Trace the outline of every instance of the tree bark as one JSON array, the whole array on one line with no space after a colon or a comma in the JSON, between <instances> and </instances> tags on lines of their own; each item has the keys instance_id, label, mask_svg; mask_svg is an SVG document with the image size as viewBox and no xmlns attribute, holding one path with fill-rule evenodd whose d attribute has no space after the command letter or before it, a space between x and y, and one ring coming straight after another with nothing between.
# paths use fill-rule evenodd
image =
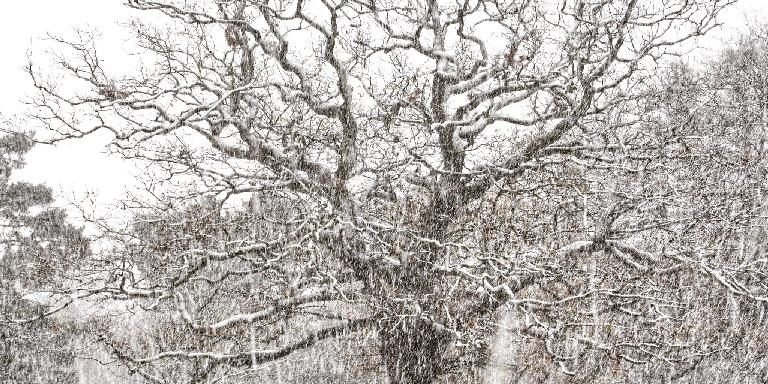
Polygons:
<instances>
[{"instance_id":1,"label":"tree bark","mask_svg":"<svg viewBox=\"0 0 768 384\"><path fill-rule=\"evenodd\" d=\"M380 338L380 350L387 372L390 384L429 384L435 382L439 375L443 373L444 365L443 354L450 340L445 334L441 334L429 321L411 318L388 324L379 330Z\"/></svg>"}]
</instances>

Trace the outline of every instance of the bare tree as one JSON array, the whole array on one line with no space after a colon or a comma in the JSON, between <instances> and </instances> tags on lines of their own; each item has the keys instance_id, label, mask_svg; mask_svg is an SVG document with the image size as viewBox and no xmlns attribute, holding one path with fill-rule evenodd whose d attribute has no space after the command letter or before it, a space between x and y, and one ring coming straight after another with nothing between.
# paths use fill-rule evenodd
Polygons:
<instances>
[{"instance_id":1,"label":"bare tree","mask_svg":"<svg viewBox=\"0 0 768 384\"><path fill-rule=\"evenodd\" d=\"M716 26L715 17L731 0L636 1L537 0L413 1L229 1L207 2L135 0L126 6L163 16L164 29L136 21L133 27L145 66L130 77L112 78L89 40L60 40L64 73L89 89L71 92L46 79L31 64L29 71L38 90L34 115L59 141L106 129L114 134L113 148L125 156L148 161L153 182L146 191L156 196L155 217L181 212L188 204L204 202L222 224L173 232L180 242L112 232L122 243L112 260L122 260L120 278L101 281L102 291L117 298L147 300L149 309L174 309L188 337L198 340L180 349L135 356L115 348L117 355L149 380L164 381L153 370L166 361L242 368L280 359L325 339L365 329L376 331L382 361L391 383L425 383L484 364L495 312L504 305L517 309L516 328L543 363L585 381L610 365L642 368L659 362L672 363L677 369L661 376L683 374L707 356L724 353L729 347L704 324L700 334L670 327L692 313L716 315L709 306L692 304L704 284L726 287L712 299L765 301L761 288L704 261L712 249L695 244L715 219L691 198L744 202L741 196L699 195L695 184L709 179L688 177L680 132L659 132L664 113L647 100L656 93L653 69L665 55ZM275 338L274 323L285 320L307 326L299 338ZM126 262L164 261L139 280L127 274ZM256 279L252 295L227 294L244 275ZM251 230L241 231L239 208L248 199ZM225 304L238 297L239 305L197 306L200 298L218 298ZM332 306L342 302L356 308L330 316ZM260 210L276 206L283 210L264 214ZM210 342L225 334L226 343Z\"/></svg>"}]
</instances>

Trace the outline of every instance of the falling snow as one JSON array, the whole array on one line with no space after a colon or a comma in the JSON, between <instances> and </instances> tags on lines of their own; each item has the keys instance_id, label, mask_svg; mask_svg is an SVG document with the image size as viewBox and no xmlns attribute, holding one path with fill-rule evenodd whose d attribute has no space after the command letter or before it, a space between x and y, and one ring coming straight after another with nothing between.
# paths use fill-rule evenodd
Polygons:
<instances>
[{"instance_id":1,"label":"falling snow","mask_svg":"<svg viewBox=\"0 0 768 384\"><path fill-rule=\"evenodd\" d=\"M712 46L721 16L740 6L729 0L645 1L537 0L410 1L390 0L219 1L131 0L123 5L133 18L117 57L106 42L117 32L80 29L46 39L44 49L30 48L24 111L0 114L0 383L393 383L755 383L768 381L765 309L768 302L765 192L768 187L768 26L757 23L701 60L696 46ZM71 142L93 147L95 137L107 158L131 168L135 179L119 181L124 194L106 206L95 194L77 191L68 199L54 184L25 179L25 160L42 151L50 155L49 177L56 181L57 148ZM101 164L79 164L79 174L95 173Z\"/></svg>"}]
</instances>

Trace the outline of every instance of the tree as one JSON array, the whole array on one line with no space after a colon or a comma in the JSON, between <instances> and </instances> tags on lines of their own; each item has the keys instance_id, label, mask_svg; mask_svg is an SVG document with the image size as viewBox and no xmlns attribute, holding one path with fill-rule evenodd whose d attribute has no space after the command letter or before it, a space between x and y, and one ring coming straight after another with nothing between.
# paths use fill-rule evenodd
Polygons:
<instances>
[{"instance_id":1,"label":"tree","mask_svg":"<svg viewBox=\"0 0 768 384\"><path fill-rule=\"evenodd\" d=\"M763 334L765 306L765 258L764 221L766 211L762 202L766 183L765 143L768 124L765 71L768 67L765 25L753 28L700 69L678 66L666 82L666 90L662 92L667 118L661 121L668 137L677 136L677 154L684 177L680 176L677 188L688 195L695 205L686 207L690 227L685 234L692 250L688 255L696 266L691 271L714 280L714 284L695 291L702 303L697 319L703 319L713 328L719 329L724 340L718 340L710 335L710 339L729 349L725 354L714 354L701 359L705 364L694 368L696 376L712 381L724 382L735 380L759 382L768 379L764 355L754 352L766 349L766 340Z\"/></svg>"},{"instance_id":2,"label":"tree","mask_svg":"<svg viewBox=\"0 0 768 384\"><path fill-rule=\"evenodd\" d=\"M517 308L519 332L536 341L534 352L563 373L585 380L610 363L624 368L672 361L678 368L661 376L683 374L704 357L724 352L708 329L683 348L678 341L692 335L666 328L677 320L712 308L690 302L702 289L689 270L700 270L744 299L763 300L758 289L739 285L700 261L693 235L705 234L715 209L694 217L688 198L695 195L694 179L685 176L678 132L659 132L660 111L652 105L654 64L680 45L716 27L715 16L730 0L628 1L267 1L196 2L135 0L127 4L132 10L162 14L166 30L136 20L132 29L145 66L122 79L110 75L90 40L60 40L64 73L88 91L69 91L44 78L31 64L29 72L38 91L34 117L52 132L51 141L74 138L101 130L113 133L112 147L125 156L148 161L152 204L134 201L137 210L154 208L155 218L172 217L202 199L215 213L211 226L195 229L188 218L153 228L161 240L114 231L123 244L114 255L123 277L102 281L103 291L117 298L147 300L149 309L180 311L176 324L188 340L183 349L154 351L141 357L116 347L114 353L149 380L163 381L151 372L164 362L244 368L279 359L325 339L364 329L376 331L381 359L391 383L428 383L484 365L494 315L503 305ZM278 319L306 326L300 338L275 340L273 325ZM231 294L244 277L259 278L257 293ZM132 278L126 265L151 264L143 278ZM356 309L329 316L338 302L347 302ZM244 228L241 205L250 199L251 213ZM235 305L192 306L203 298ZM258 213L281 200L281 213ZM264 333L251 339L253 327Z\"/></svg>"},{"instance_id":3,"label":"tree","mask_svg":"<svg viewBox=\"0 0 768 384\"><path fill-rule=\"evenodd\" d=\"M139 331L118 326L109 327L101 337L130 370L149 382L160 383L198 382L203 380L232 382L275 381L301 381L302 375L310 381L319 383L366 382L366 377L376 376L361 366L366 360L360 353L371 347L359 338L340 329L333 342L303 340L304 346L290 357L302 363L271 364L251 371L214 361L199 361L181 365L160 361L148 366L137 361L134 357L172 350L223 350L257 348L263 343L295 343L309 323L313 327L332 326L343 313L347 315L361 307L352 303L334 303L333 308L319 305L337 298L335 291L306 289L298 298L293 298L303 287L297 286L298 262L311 263L310 255L294 249L283 256L279 265L266 268L246 257L220 261L207 267L205 276L192 276L182 289L176 291L174 300L150 300L132 315L143 325ZM165 279L169 270L183 269L187 261L174 256L190 249L223 249L227 243L239 243L245 238L267 238L279 235L291 209L277 199L263 205L258 213L223 212L207 199L179 210L161 210L136 216L131 231L114 232L110 234L115 247L110 253L120 259L111 264L121 266L109 275L121 280L126 279L144 290ZM285 317L267 311L266 316L258 315L249 322L236 320L232 323L206 327L221 320L221 314L231 311L256 312L264 306L270 306ZM266 360L256 355L237 365L249 365ZM348 284L340 283L333 288L349 292ZM345 354L353 354L354 362L342 358ZM178 319L179 314L191 323L194 317L194 325ZM295 305L308 303L313 305L299 308ZM121 295L120 289L113 289L112 294ZM355 350L345 349L354 344Z\"/></svg>"},{"instance_id":4,"label":"tree","mask_svg":"<svg viewBox=\"0 0 768 384\"><path fill-rule=\"evenodd\" d=\"M12 172L23 166L23 156L32 148L32 141L22 134L5 132L0 138L0 234L0 332L0 381L7 383L76 383L77 379L74 367L75 349L70 347L70 337L76 333L74 329L46 318L46 308L32 303L23 296L38 291L58 291L62 287L67 267L88 255L88 243L81 230L68 223L63 210L47 207L53 201L51 190L42 185L10 181Z\"/></svg>"}]
</instances>

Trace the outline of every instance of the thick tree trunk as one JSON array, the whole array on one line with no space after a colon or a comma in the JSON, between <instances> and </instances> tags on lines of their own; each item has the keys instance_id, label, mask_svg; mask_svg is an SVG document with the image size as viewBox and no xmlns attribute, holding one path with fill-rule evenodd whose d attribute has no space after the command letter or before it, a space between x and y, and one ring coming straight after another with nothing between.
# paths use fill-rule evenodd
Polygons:
<instances>
[{"instance_id":1,"label":"thick tree trunk","mask_svg":"<svg viewBox=\"0 0 768 384\"><path fill-rule=\"evenodd\" d=\"M399 314L380 324L379 334L382 362L385 364L390 384L430 384L436 382L439 376L446 373L446 350L451 342L453 335L445 330L438 329L432 321L412 315L414 308L403 309L399 304L390 302L384 305ZM399 292L409 297L415 297L419 303L418 310L436 317L441 310L437 303L427 299L439 289L440 279L431 271L437 261L443 257L445 249L431 242L422 245L416 252L418 256L406 262L401 258L401 267L395 276L388 276L385 280L393 287L380 295L387 301L399 297ZM434 194L429 208L422 211L421 232L427 237L442 242L446 241L449 226L455 221L460 199L453 180L449 180L446 187Z\"/></svg>"},{"instance_id":2,"label":"thick tree trunk","mask_svg":"<svg viewBox=\"0 0 768 384\"><path fill-rule=\"evenodd\" d=\"M383 361L386 366L390 384L429 384L434 382L443 371L444 367L443 354L448 343L448 338L440 333L427 321L415 319L404 320L379 331L381 344L380 349Z\"/></svg>"}]
</instances>

